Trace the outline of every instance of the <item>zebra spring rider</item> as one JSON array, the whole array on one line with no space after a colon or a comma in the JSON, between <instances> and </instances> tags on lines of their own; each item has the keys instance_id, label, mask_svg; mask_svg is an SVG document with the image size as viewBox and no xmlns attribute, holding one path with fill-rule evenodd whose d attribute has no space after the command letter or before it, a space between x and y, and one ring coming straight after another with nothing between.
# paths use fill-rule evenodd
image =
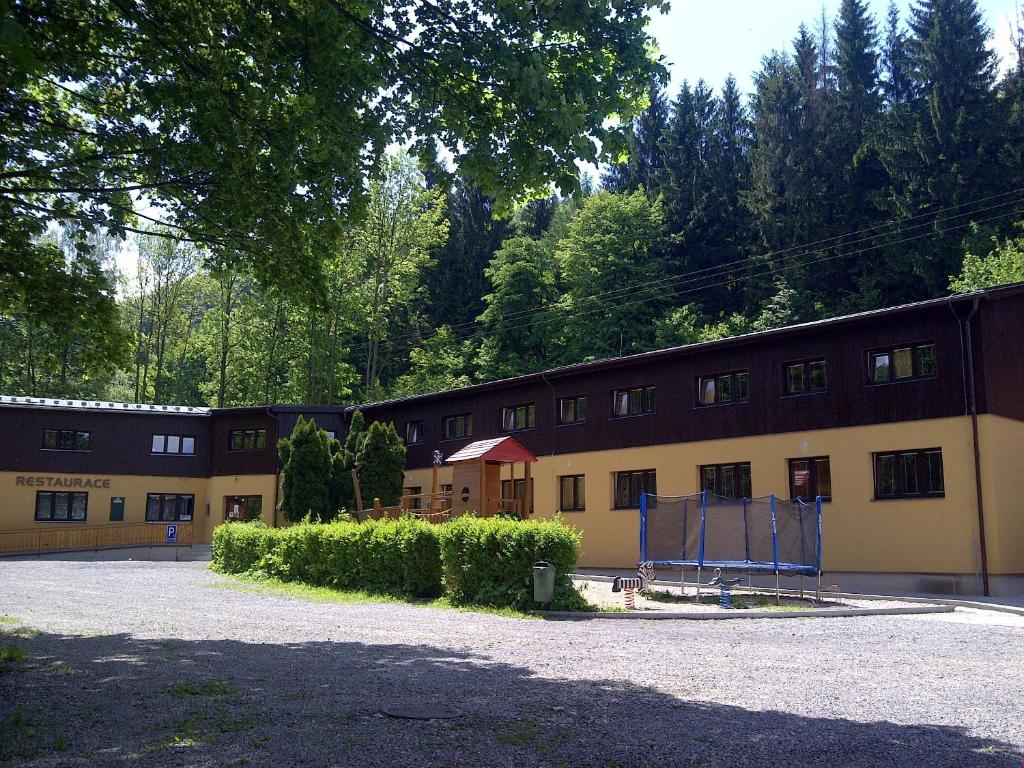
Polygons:
<instances>
[{"instance_id":1,"label":"zebra spring rider","mask_svg":"<svg viewBox=\"0 0 1024 768\"><path fill-rule=\"evenodd\" d=\"M714 576L712 580L708 582L708 586L718 585L720 589L719 600L719 604L721 608L732 608L731 595L731 589L742 581L742 577L737 577L725 579L722 578L720 568L716 568L714 572Z\"/></svg>"},{"instance_id":2,"label":"zebra spring rider","mask_svg":"<svg viewBox=\"0 0 1024 768\"><path fill-rule=\"evenodd\" d=\"M631 610L635 609L634 596L634 591L638 591L642 594L646 593L647 586L654 581L655 575L652 563L641 563L637 572L637 577L616 577L612 582L612 593L624 592L625 607Z\"/></svg>"}]
</instances>

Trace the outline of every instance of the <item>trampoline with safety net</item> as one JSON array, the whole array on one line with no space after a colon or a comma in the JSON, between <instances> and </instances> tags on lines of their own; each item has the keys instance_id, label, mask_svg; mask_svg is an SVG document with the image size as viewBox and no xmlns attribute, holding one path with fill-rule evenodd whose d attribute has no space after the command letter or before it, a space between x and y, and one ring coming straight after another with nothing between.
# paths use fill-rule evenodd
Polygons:
<instances>
[{"instance_id":1,"label":"trampoline with safety net","mask_svg":"<svg viewBox=\"0 0 1024 768\"><path fill-rule=\"evenodd\" d=\"M789 501L770 496L748 499L725 498L705 491L691 496L664 496L642 493L640 507L640 565L682 567L696 570L699 591L702 570L709 569L775 576L775 589L778 596L781 576L816 577L816 594L820 600L822 539L821 496L811 505L801 499Z\"/></svg>"}]
</instances>

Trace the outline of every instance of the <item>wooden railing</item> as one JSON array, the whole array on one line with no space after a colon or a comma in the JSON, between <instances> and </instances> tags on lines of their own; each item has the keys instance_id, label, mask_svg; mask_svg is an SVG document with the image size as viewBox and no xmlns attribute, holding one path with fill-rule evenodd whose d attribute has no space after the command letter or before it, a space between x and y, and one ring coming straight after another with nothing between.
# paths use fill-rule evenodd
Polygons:
<instances>
[{"instance_id":1,"label":"wooden railing","mask_svg":"<svg viewBox=\"0 0 1024 768\"><path fill-rule=\"evenodd\" d=\"M382 506L379 499L375 497L372 513L372 519L391 518L395 519L409 515L435 523L445 522L451 519L451 492L434 494L408 494L403 496L399 504L394 506ZM496 503L491 510L480 515L486 517L496 514L524 517L525 500L510 498L491 499L492 504Z\"/></svg>"},{"instance_id":2,"label":"wooden railing","mask_svg":"<svg viewBox=\"0 0 1024 768\"><path fill-rule=\"evenodd\" d=\"M113 523L104 525L86 526L73 524L61 525L41 522L36 528L0 531L0 555L29 554L39 554L51 552L96 550L114 548L164 546L193 546L193 525L189 523ZM167 525L176 525L176 542L167 543Z\"/></svg>"},{"instance_id":3,"label":"wooden railing","mask_svg":"<svg viewBox=\"0 0 1024 768\"><path fill-rule=\"evenodd\" d=\"M526 517L523 515L524 507L524 500L513 498L499 498L498 505L499 514L513 516Z\"/></svg>"},{"instance_id":4,"label":"wooden railing","mask_svg":"<svg viewBox=\"0 0 1024 768\"><path fill-rule=\"evenodd\" d=\"M375 498L372 513L373 519L392 518L400 518L408 514L435 524L444 522L451 518L451 492L439 492L435 494L404 494L399 504L394 506L382 506L379 498Z\"/></svg>"}]
</instances>

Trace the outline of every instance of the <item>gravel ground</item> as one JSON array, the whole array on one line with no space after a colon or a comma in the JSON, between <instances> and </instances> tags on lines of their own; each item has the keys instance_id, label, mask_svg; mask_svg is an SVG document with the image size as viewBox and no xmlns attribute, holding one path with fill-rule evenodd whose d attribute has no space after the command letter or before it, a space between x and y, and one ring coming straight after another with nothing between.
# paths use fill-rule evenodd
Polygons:
<instances>
[{"instance_id":1,"label":"gravel ground","mask_svg":"<svg viewBox=\"0 0 1024 768\"><path fill-rule=\"evenodd\" d=\"M980 611L946 616L672 622L620 621L563 622L517 619L396 604L320 604L233 589L201 563L0 561L0 611L39 631L36 635L8 622L0 629L21 636L2 640L28 650L27 660L0 668L0 760L19 765L274 766L535 766L624 768L628 766L985 766L1015 768L1024 760L1024 709L1019 692L1024 675L1024 620ZM385 718L381 708L400 701L454 705L463 713L458 719L422 721Z\"/></svg>"}]
</instances>

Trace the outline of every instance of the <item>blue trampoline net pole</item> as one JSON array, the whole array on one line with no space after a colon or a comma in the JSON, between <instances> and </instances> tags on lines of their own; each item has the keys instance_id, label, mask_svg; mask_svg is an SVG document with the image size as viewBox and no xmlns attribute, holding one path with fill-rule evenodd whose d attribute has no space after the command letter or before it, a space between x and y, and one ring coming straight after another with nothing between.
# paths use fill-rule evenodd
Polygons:
<instances>
[{"instance_id":1,"label":"blue trampoline net pole","mask_svg":"<svg viewBox=\"0 0 1024 768\"><path fill-rule=\"evenodd\" d=\"M822 557L822 498L819 494L816 499L817 527L817 601L820 602L822 567L823 560Z\"/></svg>"},{"instance_id":2,"label":"blue trampoline net pole","mask_svg":"<svg viewBox=\"0 0 1024 768\"><path fill-rule=\"evenodd\" d=\"M777 605L780 601L780 582L778 558L778 536L775 509L775 495L771 493L770 498L771 521L772 529L773 561L776 579L776 597Z\"/></svg>"},{"instance_id":3,"label":"blue trampoline net pole","mask_svg":"<svg viewBox=\"0 0 1024 768\"><path fill-rule=\"evenodd\" d=\"M647 561L646 552L647 518L647 492L642 492L640 496L640 562L642 563Z\"/></svg>"},{"instance_id":4,"label":"blue trampoline net pole","mask_svg":"<svg viewBox=\"0 0 1024 768\"><path fill-rule=\"evenodd\" d=\"M700 525L698 549L697 577L696 596L696 600L699 604L700 598L702 571L704 556L705 532L705 525L708 497L708 492L706 489L701 492L701 502Z\"/></svg>"},{"instance_id":5,"label":"blue trampoline net pole","mask_svg":"<svg viewBox=\"0 0 1024 768\"><path fill-rule=\"evenodd\" d=\"M751 559L750 548L749 525L749 516L748 499L744 498L742 499L743 509L744 530L745 560L749 563Z\"/></svg>"}]
</instances>

